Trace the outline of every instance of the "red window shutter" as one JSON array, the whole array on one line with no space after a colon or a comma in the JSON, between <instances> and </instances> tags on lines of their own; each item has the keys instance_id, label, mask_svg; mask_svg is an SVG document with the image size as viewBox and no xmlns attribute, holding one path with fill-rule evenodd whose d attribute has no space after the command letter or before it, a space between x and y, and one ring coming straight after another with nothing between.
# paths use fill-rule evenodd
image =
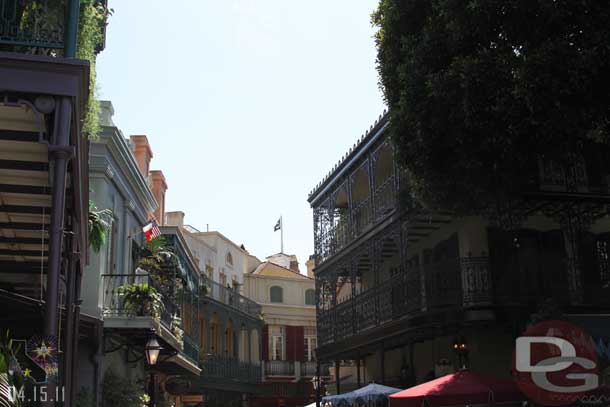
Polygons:
<instances>
[{"instance_id":1,"label":"red window shutter","mask_svg":"<svg viewBox=\"0 0 610 407\"><path fill-rule=\"evenodd\" d=\"M262 331L261 337L262 351L262 360L265 361L269 360L269 356L268 352L269 348L269 327L268 325L264 325Z\"/></svg>"},{"instance_id":2,"label":"red window shutter","mask_svg":"<svg viewBox=\"0 0 610 407\"><path fill-rule=\"evenodd\" d=\"M295 357L295 327L290 326L286 326L285 328L286 332L286 358L288 361L292 361L296 360Z\"/></svg>"},{"instance_id":3,"label":"red window shutter","mask_svg":"<svg viewBox=\"0 0 610 407\"><path fill-rule=\"evenodd\" d=\"M300 326L299 327L295 327L296 347L295 354L295 360L302 361L306 360L305 359L304 334L304 327Z\"/></svg>"}]
</instances>

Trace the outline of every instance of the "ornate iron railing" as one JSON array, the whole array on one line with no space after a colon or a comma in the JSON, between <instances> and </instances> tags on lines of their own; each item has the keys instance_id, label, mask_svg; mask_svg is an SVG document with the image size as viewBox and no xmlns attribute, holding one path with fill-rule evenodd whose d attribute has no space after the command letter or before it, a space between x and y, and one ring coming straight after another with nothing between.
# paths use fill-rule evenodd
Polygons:
<instances>
[{"instance_id":1,"label":"ornate iron railing","mask_svg":"<svg viewBox=\"0 0 610 407\"><path fill-rule=\"evenodd\" d=\"M353 236L354 238L361 235L371 224L372 219L371 212L371 202L370 198L367 198L355 205L352 211L353 223Z\"/></svg>"},{"instance_id":2,"label":"ornate iron railing","mask_svg":"<svg viewBox=\"0 0 610 407\"><path fill-rule=\"evenodd\" d=\"M262 309L261 305L243 296L236 291L236 289L230 287L226 287L218 283L205 278L204 283L207 288L206 296L226 305L233 307L242 312L257 318L261 315Z\"/></svg>"},{"instance_id":3,"label":"ornate iron railing","mask_svg":"<svg viewBox=\"0 0 610 407\"><path fill-rule=\"evenodd\" d=\"M18 0L0 0L0 45L0 50L8 50L22 52L32 48L57 49L64 49L64 35L66 23L68 0L32 0L28 1Z\"/></svg>"},{"instance_id":4,"label":"ornate iron railing","mask_svg":"<svg viewBox=\"0 0 610 407\"><path fill-rule=\"evenodd\" d=\"M269 361L264 361L264 370L265 376L296 376L295 365L294 361L278 360L273 360Z\"/></svg>"},{"instance_id":5,"label":"ornate iron railing","mask_svg":"<svg viewBox=\"0 0 610 407\"><path fill-rule=\"evenodd\" d=\"M199 350L199 345L197 341L189 336L185 334L183 338L183 352L193 363L198 364L200 355Z\"/></svg>"},{"instance_id":6,"label":"ornate iron railing","mask_svg":"<svg viewBox=\"0 0 610 407\"><path fill-rule=\"evenodd\" d=\"M323 345L343 340L365 331L404 317L440 308L488 305L492 303L490 280L487 257L451 258L442 260L423 266L425 278L425 290L422 290L422 281L419 268L415 267L406 268L406 272L399 272L392 278L367 289L335 306L325 310L320 309L317 317L319 343Z\"/></svg>"},{"instance_id":7,"label":"ornate iron railing","mask_svg":"<svg viewBox=\"0 0 610 407\"><path fill-rule=\"evenodd\" d=\"M301 369L300 373L301 377L311 377L316 376L316 370L317 366L315 361L302 361L300 365L300 369ZM325 372L321 366L321 372Z\"/></svg>"},{"instance_id":8,"label":"ornate iron railing","mask_svg":"<svg viewBox=\"0 0 610 407\"><path fill-rule=\"evenodd\" d=\"M203 372L201 374L202 379L211 378L219 380L224 380L244 383L257 384L261 383L261 367L251 363L241 361L237 358L219 355L215 355L211 354L206 356L201 362Z\"/></svg>"},{"instance_id":9,"label":"ornate iron railing","mask_svg":"<svg viewBox=\"0 0 610 407\"><path fill-rule=\"evenodd\" d=\"M447 306L462 304L460 262L459 258L449 258L423 266L426 284L427 302L429 309Z\"/></svg>"},{"instance_id":10,"label":"ornate iron railing","mask_svg":"<svg viewBox=\"0 0 610 407\"><path fill-rule=\"evenodd\" d=\"M395 176L392 175L384 180L380 185L375 188L374 195L375 221L382 219L395 209L397 201L397 192Z\"/></svg>"},{"instance_id":11,"label":"ornate iron railing","mask_svg":"<svg viewBox=\"0 0 610 407\"><path fill-rule=\"evenodd\" d=\"M140 304L126 301L124 290L133 285L145 285L153 288L159 295L162 291L154 278L147 274L106 274L102 276L103 298L103 310L104 316L143 316L156 317L153 315L155 308L160 311L159 317L161 322L170 330L172 326L172 317L178 310L174 299L163 297L161 294L161 304L144 301Z\"/></svg>"}]
</instances>

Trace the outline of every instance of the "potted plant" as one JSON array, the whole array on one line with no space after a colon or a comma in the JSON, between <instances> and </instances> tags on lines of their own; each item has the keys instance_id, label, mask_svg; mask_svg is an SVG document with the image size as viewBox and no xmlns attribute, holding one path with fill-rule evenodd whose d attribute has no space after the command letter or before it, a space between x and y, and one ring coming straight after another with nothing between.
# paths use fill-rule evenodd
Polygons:
<instances>
[{"instance_id":1,"label":"potted plant","mask_svg":"<svg viewBox=\"0 0 610 407\"><path fill-rule=\"evenodd\" d=\"M172 314L171 327L171 331L178 340L180 342L184 341L183 340L183 336L184 332L182 328L182 321L180 317L176 314Z\"/></svg>"},{"instance_id":2,"label":"potted plant","mask_svg":"<svg viewBox=\"0 0 610 407\"><path fill-rule=\"evenodd\" d=\"M161 313L164 309L164 305L162 301L162 295L153 287L145 283L143 284L132 284L120 287L119 288L119 293L123 298L124 309L131 315L138 316L151 316L156 319L160 318Z\"/></svg>"}]
</instances>

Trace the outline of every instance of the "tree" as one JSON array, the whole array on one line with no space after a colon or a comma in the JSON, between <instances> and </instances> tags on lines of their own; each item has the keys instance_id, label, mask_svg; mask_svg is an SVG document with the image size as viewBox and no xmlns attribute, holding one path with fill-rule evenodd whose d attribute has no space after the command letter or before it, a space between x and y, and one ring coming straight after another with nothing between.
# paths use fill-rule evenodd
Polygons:
<instances>
[{"instance_id":1,"label":"tree","mask_svg":"<svg viewBox=\"0 0 610 407\"><path fill-rule=\"evenodd\" d=\"M610 127L610 23L610 3L588 0L381 0L372 20L376 27L377 63L381 86L389 111L389 131L397 147L400 163L404 166L410 192L418 201L428 207L450 209L470 214L500 200L510 199L532 180L538 158L543 154L565 162L590 142L608 143Z\"/></svg>"}]
</instances>

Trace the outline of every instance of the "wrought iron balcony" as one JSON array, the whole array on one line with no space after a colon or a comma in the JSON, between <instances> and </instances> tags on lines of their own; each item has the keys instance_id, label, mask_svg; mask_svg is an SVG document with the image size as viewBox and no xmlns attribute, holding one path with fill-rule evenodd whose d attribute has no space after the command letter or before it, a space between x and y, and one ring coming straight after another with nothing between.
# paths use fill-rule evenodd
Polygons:
<instances>
[{"instance_id":1,"label":"wrought iron balcony","mask_svg":"<svg viewBox=\"0 0 610 407\"><path fill-rule=\"evenodd\" d=\"M203 370L201 376L203 380L209 378L219 380L227 380L242 383L258 384L261 383L261 366L250 363L241 361L236 358L220 355L208 354L201 363Z\"/></svg>"},{"instance_id":2,"label":"wrought iron balcony","mask_svg":"<svg viewBox=\"0 0 610 407\"><path fill-rule=\"evenodd\" d=\"M316 376L316 371L317 367L315 361L305 361L300 363L301 372L300 373L301 377L311 377ZM328 370L327 366L322 367L321 365L321 371L323 375Z\"/></svg>"},{"instance_id":3,"label":"wrought iron balcony","mask_svg":"<svg viewBox=\"0 0 610 407\"><path fill-rule=\"evenodd\" d=\"M476 257L478 258L447 259L423 266L421 270L411 268L391 279L382 282L376 286L366 289L333 306L319 308L318 316L318 334L322 345L343 340L360 333L404 317L444 308L478 306L491 304L491 292L487 257ZM425 275L425 290L422 290L421 274Z\"/></svg>"},{"instance_id":4,"label":"wrought iron balcony","mask_svg":"<svg viewBox=\"0 0 610 407\"><path fill-rule=\"evenodd\" d=\"M273 360L269 361L264 361L264 372L266 377L273 376L290 376L288 377L296 376L295 365L295 361L277 360Z\"/></svg>"},{"instance_id":5,"label":"wrought iron balcony","mask_svg":"<svg viewBox=\"0 0 610 407\"><path fill-rule=\"evenodd\" d=\"M151 276L147 274L106 274L102 276L103 292L103 312L105 317L111 317L115 316L126 317L148 317L159 318L161 322L169 329L172 322L172 316L177 310L175 303L167 298L160 297L160 302L149 297L130 300L126 293L129 288L139 286L143 288L150 287L154 293L160 293L159 286Z\"/></svg>"},{"instance_id":6,"label":"wrought iron balcony","mask_svg":"<svg viewBox=\"0 0 610 407\"><path fill-rule=\"evenodd\" d=\"M233 288L225 286L205 278L204 283L207 289L206 296L228 306L235 308L244 313L257 318L261 315L262 307L255 302L241 295Z\"/></svg>"}]
</instances>

